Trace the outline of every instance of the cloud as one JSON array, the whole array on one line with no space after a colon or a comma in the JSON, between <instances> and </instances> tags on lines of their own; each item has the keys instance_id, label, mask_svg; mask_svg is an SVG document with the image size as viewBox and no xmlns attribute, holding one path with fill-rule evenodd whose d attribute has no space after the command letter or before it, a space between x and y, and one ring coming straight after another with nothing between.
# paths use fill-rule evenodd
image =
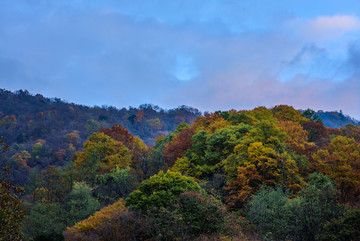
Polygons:
<instances>
[{"instance_id":1,"label":"cloud","mask_svg":"<svg viewBox=\"0 0 360 241\"><path fill-rule=\"evenodd\" d=\"M307 75L310 79L330 79L334 81L341 81L349 77L352 73L344 64L345 60L332 55L328 50L313 43L306 43L293 57L292 59L283 62L284 64L283 69L279 72L279 76L281 81L285 82L291 79L295 76L299 74Z\"/></svg>"},{"instance_id":2,"label":"cloud","mask_svg":"<svg viewBox=\"0 0 360 241\"><path fill-rule=\"evenodd\" d=\"M347 63L349 67L350 68L354 71L358 73L360 73L360 68L359 70L360 62L360 42L355 42L351 43L348 49L348 59Z\"/></svg>"},{"instance_id":3,"label":"cloud","mask_svg":"<svg viewBox=\"0 0 360 241\"><path fill-rule=\"evenodd\" d=\"M323 40L332 39L337 39L350 32L355 32L360 30L360 20L357 16L351 15L335 15L333 16L319 16L315 18L307 20L306 19L304 23L300 30L304 36L311 38L319 38Z\"/></svg>"},{"instance_id":4,"label":"cloud","mask_svg":"<svg viewBox=\"0 0 360 241\"><path fill-rule=\"evenodd\" d=\"M170 108L184 104L211 111L219 109L247 109L262 105L270 107L279 104L289 104L299 108L308 108L329 110L340 109L353 116L360 117L359 78L356 71L359 61L359 48L356 44L340 49L346 57L337 56L331 47L312 41L318 36L335 37L357 30L358 17L349 18L336 14L331 17L303 17L300 25L312 38L305 39L283 27L283 22L301 18L295 16L276 20L266 10L267 5L258 3L252 9L253 1L247 1L242 5L237 1L211 1L203 8L203 1L165 1L155 0L143 2L131 1L89 1L58 1L32 0L30 4L26 3L13 6L10 0L6 0L11 7L0 9L0 83L4 88L15 89L23 88L52 97L58 97L82 104L95 105L136 106L147 102ZM278 7L281 1L276 1Z\"/></svg>"}]
</instances>

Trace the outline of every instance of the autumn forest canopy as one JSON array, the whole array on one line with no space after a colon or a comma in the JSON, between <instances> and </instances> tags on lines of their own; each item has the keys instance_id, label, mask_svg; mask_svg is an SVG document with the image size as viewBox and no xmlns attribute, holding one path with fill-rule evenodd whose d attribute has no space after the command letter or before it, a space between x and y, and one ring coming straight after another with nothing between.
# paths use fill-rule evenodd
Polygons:
<instances>
[{"instance_id":1,"label":"autumn forest canopy","mask_svg":"<svg viewBox=\"0 0 360 241\"><path fill-rule=\"evenodd\" d=\"M336 240L360 240L360 123L340 112L316 112L310 109L298 110L286 105L279 105L270 108L258 107L251 110L229 110L203 114L197 109L185 106L167 110L149 104L138 107L118 110L114 107L88 107L31 94L26 91L12 92L1 90L0 97L1 174L0 179L0 240L66 240L70 241L93 240Z\"/></svg>"}]
</instances>

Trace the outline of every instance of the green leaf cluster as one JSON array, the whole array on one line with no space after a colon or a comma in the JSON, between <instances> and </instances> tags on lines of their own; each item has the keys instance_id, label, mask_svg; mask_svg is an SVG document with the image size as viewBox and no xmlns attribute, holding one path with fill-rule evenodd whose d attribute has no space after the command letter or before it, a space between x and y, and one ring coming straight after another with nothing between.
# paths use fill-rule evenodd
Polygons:
<instances>
[{"instance_id":1,"label":"green leaf cluster","mask_svg":"<svg viewBox=\"0 0 360 241\"><path fill-rule=\"evenodd\" d=\"M157 174L144 181L140 184L139 188L130 194L128 198L126 198L126 206L132 209L137 210L145 214L153 207L165 207L173 200L182 193L186 191L201 191L200 186L195 182L193 178L184 176L177 172L168 171L165 173L161 171Z\"/></svg>"}]
</instances>

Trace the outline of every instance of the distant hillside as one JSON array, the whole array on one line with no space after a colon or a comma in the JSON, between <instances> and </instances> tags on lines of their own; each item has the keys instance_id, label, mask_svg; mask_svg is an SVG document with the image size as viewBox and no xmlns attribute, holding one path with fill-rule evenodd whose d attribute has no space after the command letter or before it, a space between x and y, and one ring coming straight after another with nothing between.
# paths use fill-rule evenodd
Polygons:
<instances>
[{"instance_id":1,"label":"distant hillside","mask_svg":"<svg viewBox=\"0 0 360 241\"><path fill-rule=\"evenodd\" d=\"M324 125L330 127L335 128L339 128L347 125L348 124L360 125L360 122L357 120L349 116L343 114L341 110L340 112L334 111L329 111L325 112L320 110L316 112L316 115L322 119Z\"/></svg>"},{"instance_id":2,"label":"distant hillside","mask_svg":"<svg viewBox=\"0 0 360 241\"><path fill-rule=\"evenodd\" d=\"M137 108L132 107L119 109L111 106L100 106L90 107L66 102L58 98L47 98L39 94L33 95L25 90L19 90L14 93L6 90L0 90L0 136L10 147L10 151L6 152L7 159L18 159L17 163L21 162L25 159L28 166L25 168L32 169L35 167L41 169L49 165L63 166L71 161L73 154L77 151L81 150L83 144L89 137L92 133L97 131L101 128L109 128L115 125L120 125L127 129L132 135L140 137L146 145L153 145L156 137L160 135L166 135L173 132L180 122L192 123L196 117L201 116L201 112L194 108L183 106L174 109L166 110L154 105L146 104L142 105ZM14 167L17 171L22 168ZM25 174L28 171L23 170Z\"/></svg>"}]
</instances>

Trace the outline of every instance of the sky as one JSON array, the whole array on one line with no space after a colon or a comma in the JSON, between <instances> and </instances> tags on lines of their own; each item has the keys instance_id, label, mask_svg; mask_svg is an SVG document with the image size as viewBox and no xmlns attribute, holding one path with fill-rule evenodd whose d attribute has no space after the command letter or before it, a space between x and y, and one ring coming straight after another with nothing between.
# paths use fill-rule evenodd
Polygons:
<instances>
[{"instance_id":1,"label":"sky","mask_svg":"<svg viewBox=\"0 0 360 241\"><path fill-rule=\"evenodd\" d=\"M11 91L25 89L34 94L39 93L47 97L57 97L77 104L114 106L119 108L149 103L165 108L172 108L182 105L191 106L203 111L252 109L259 106L272 107L281 104L291 105L297 109L332 110L342 110L344 114L360 119L360 0L319 0L315 1L301 0L134 0L0 0L0 87Z\"/></svg>"}]
</instances>

